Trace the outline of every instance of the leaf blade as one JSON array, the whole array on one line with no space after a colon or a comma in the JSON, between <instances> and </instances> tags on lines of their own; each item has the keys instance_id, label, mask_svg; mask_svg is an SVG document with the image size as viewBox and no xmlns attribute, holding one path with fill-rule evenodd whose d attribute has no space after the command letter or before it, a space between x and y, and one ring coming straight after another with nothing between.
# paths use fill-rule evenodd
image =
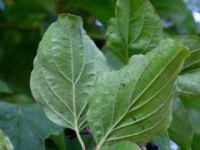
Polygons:
<instances>
[{"instance_id":1,"label":"leaf blade","mask_svg":"<svg viewBox=\"0 0 200 150\"><path fill-rule=\"evenodd\" d=\"M87 35L83 29L82 21L80 17L75 16L71 15L62 14L58 18L57 22L53 23L44 35L42 40L39 46L38 52L34 62L34 68L32 72L31 79L31 89L36 101L42 104L47 115L51 120L61 126L73 129L79 131L86 126L86 122L85 115L87 108L87 98L92 89L92 86L96 77L96 75L104 70L108 69L106 65L105 59L103 55L97 48Z\"/></svg>"},{"instance_id":2,"label":"leaf blade","mask_svg":"<svg viewBox=\"0 0 200 150\"><path fill-rule=\"evenodd\" d=\"M190 149L191 145L192 145L193 137L193 129L189 114L187 110L185 108L183 104L180 100L181 99L176 99L173 104L173 119L171 124L168 130L169 136L172 140L178 144L181 149Z\"/></svg>"},{"instance_id":3,"label":"leaf blade","mask_svg":"<svg viewBox=\"0 0 200 150\"><path fill-rule=\"evenodd\" d=\"M159 42L162 38L162 27L160 23L159 18L155 13L153 8L151 4L148 0L118 0L116 6L116 17L111 19L109 25L107 32L107 48L117 55L124 63L128 63L128 58L134 54L145 53L155 47Z\"/></svg>"},{"instance_id":4,"label":"leaf blade","mask_svg":"<svg viewBox=\"0 0 200 150\"><path fill-rule=\"evenodd\" d=\"M13 146L10 140L7 136L5 136L3 132L0 130L0 149L5 150L13 150Z\"/></svg>"},{"instance_id":5,"label":"leaf blade","mask_svg":"<svg viewBox=\"0 0 200 150\"><path fill-rule=\"evenodd\" d=\"M63 129L58 126L52 123L46 116L42 110L37 104L33 104L23 105L23 106L1 102L0 105L0 119L1 117L0 128L7 134L13 144L15 150L24 150L28 149L33 150L43 150L44 148L44 139L48 137L51 134L59 134L59 132Z\"/></svg>"},{"instance_id":6,"label":"leaf blade","mask_svg":"<svg viewBox=\"0 0 200 150\"><path fill-rule=\"evenodd\" d=\"M94 135L96 142L99 143L99 149L106 141L106 143L124 140L132 140L137 143L142 143L147 141L154 136L169 127L169 123L171 122L171 109L172 93L175 80L179 72L184 60L187 55L187 50L182 46L177 44L170 40L167 40L160 43L160 45L151 52L144 56L137 56L133 57L129 64L125 67L118 71L108 73L98 79L95 84L94 91L95 94L91 95L89 102L89 109L87 118ZM172 78L173 80L169 82L169 86L165 86L169 89L161 91L160 97L157 97L150 101L150 105L144 105L148 98L155 94L157 90L164 86L163 83L171 79L171 73L175 74ZM122 126L128 123L134 123L130 128L125 127L125 128L116 132L115 131L116 128ZM134 110L139 103L145 106ZM165 73L157 74L164 68ZM114 113L114 121L109 119ZM167 69L163 67L163 64L169 66ZM153 83L154 87L146 88ZM158 74L159 80L154 80ZM113 112L113 105L117 111ZM143 124L142 118L147 121ZM144 129L141 125L147 125ZM159 123L155 123L156 118ZM159 111L159 105L162 111ZM129 116L135 117L133 119ZM160 115L164 113L166 115ZM136 101L138 98L138 103ZM154 109L156 109L154 114ZM148 108L152 105L152 107Z\"/></svg>"}]
</instances>

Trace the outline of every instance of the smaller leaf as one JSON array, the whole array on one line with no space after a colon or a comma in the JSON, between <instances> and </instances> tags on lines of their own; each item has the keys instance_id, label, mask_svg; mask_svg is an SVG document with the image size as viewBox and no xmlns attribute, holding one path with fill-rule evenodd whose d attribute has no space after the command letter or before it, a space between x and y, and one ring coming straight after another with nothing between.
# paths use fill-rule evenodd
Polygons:
<instances>
[{"instance_id":1,"label":"smaller leaf","mask_svg":"<svg viewBox=\"0 0 200 150\"><path fill-rule=\"evenodd\" d=\"M159 17L155 14L154 9L149 0L117 0L115 11L116 12L115 17L110 20L106 35L107 35L107 41L106 45L109 50L110 50L120 58L124 63L128 63L128 58L135 54L145 53L150 50L157 46L157 45L162 38L162 27L160 23Z\"/></svg>"},{"instance_id":2,"label":"smaller leaf","mask_svg":"<svg viewBox=\"0 0 200 150\"><path fill-rule=\"evenodd\" d=\"M174 31L175 28L175 32L182 33L198 34L197 33L197 31L196 24L193 17L191 12L187 7L183 0L150 0L154 7L156 11L159 15L161 18L162 23L163 21L163 26L167 28L171 28Z\"/></svg>"},{"instance_id":3,"label":"smaller leaf","mask_svg":"<svg viewBox=\"0 0 200 150\"><path fill-rule=\"evenodd\" d=\"M180 75L179 76L177 80L177 90L179 93L181 99L191 101L191 99L198 101L199 100L200 92L200 68L198 69L192 70L187 72Z\"/></svg>"},{"instance_id":4,"label":"smaller leaf","mask_svg":"<svg viewBox=\"0 0 200 150\"><path fill-rule=\"evenodd\" d=\"M46 116L41 108L41 107L36 104L22 105L16 105L3 102L0 102L0 129L9 137L12 142L14 146L15 150L44 150L44 139L48 137L51 134L58 134L61 130L62 128L51 122Z\"/></svg>"},{"instance_id":5,"label":"smaller leaf","mask_svg":"<svg viewBox=\"0 0 200 150\"><path fill-rule=\"evenodd\" d=\"M110 51L107 51L104 53L107 59L108 63L108 65L109 65L111 69L116 70L118 70L122 68L123 66L124 68L124 63L115 55Z\"/></svg>"},{"instance_id":6,"label":"smaller leaf","mask_svg":"<svg viewBox=\"0 0 200 150\"><path fill-rule=\"evenodd\" d=\"M2 80L0 80L0 94L12 94L13 91L12 90L7 83Z\"/></svg>"},{"instance_id":7,"label":"smaller leaf","mask_svg":"<svg viewBox=\"0 0 200 150\"><path fill-rule=\"evenodd\" d=\"M156 137L154 141L158 146L160 150L170 150L169 140L170 140L167 132L164 132L162 133L158 136Z\"/></svg>"},{"instance_id":8,"label":"smaller leaf","mask_svg":"<svg viewBox=\"0 0 200 150\"><path fill-rule=\"evenodd\" d=\"M173 104L173 119L170 128L168 130L170 138L171 139L178 144L181 149L186 150L190 149L192 143L193 137L193 130L192 125L189 114L188 113L181 101L178 99L176 99Z\"/></svg>"},{"instance_id":9,"label":"smaller leaf","mask_svg":"<svg viewBox=\"0 0 200 150\"><path fill-rule=\"evenodd\" d=\"M50 135L48 139L45 140L45 146L46 150L66 150L64 140L64 135L62 134L60 135Z\"/></svg>"},{"instance_id":10,"label":"smaller leaf","mask_svg":"<svg viewBox=\"0 0 200 150\"><path fill-rule=\"evenodd\" d=\"M189 48L189 52L190 54L188 58L186 60L184 64L183 71L181 72L187 72L189 70L200 68L200 47L199 45L200 41L200 37L195 35L184 35L180 36L176 36L174 39L178 42L179 42L185 46Z\"/></svg>"},{"instance_id":11,"label":"smaller leaf","mask_svg":"<svg viewBox=\"0 0 200 150\"><path fill-rule=\"evenodd\" d=\"M70 5L72 7L74 6L75 9L80 8L81 8L89 12L94 16L99 19L99 20L105 24L106 24L108 20L114 13L113 8L114 10L114 1L112 0L102 0L98 1L90 0L70 0L72 1L67 1L67 5Z\"/></svg>"},{"instance_id":12,"label":"smaller leaf","mask_svg":"<svg viewBox=\"0 0 200 150\"><path fill-rule=\"evenodd\" d=\"M105 146L101 149L104 150L140 150L140 148L135 144L131 142L125 141L121 142L119 142L110 146Z\"/></svg>"},{"instance_id":13,"label":"smaller leaf","mask_svg":"<svg viewBox=\"0 0 200 150\"><path fill-rule=\"evenodd\" d=\"M0 150L13 150L13 146L9 138L3 134L2 130L0 130Z\"/></svg>"},{"instance_id":14,"label":"smaller leaf","mask_svg":"<svg viewBox=\"0 0 200 150\"><path fill-rule=\"evenodd\" d=\"M190 120L191 120L193 130L194 134L193 140L192 143L192 150L199 150L200 142L199 144L200 136L200 130L199 126L200 122L200 103L199 99L195 100L193 99L189 99L191 100L183 100L184 103L188 111Z\"/></svg>"},{"instance_id":15,"label":"smaller leaf","mask_svg":"<svg viewBox=\"0 0 200 150\"><path fill-rule=\"evenodd\" d=\"M23 105L33 103L33 99L29 96L24 94L15 94L17 95L13 95L5 98L5 101L10 103L21 104Z\"/></svg>"},{"instance_id":16,"label":"smaller leaf","mask_svg":"<svg viewBox=\"0 0 200 150\"><path fill-rule=\"evenodd\" d=\"M199 117L200 119L200 109L199 108L195 108L190 106L186 106L188 107L189 117L191 121L192 125L193 131L195 135L199 135L200 137L200 128L199 127L200 121Z\"/></svg>"},{"instance_id":17,"label":"smaller leaf","mask_svg":"<svg viewBox=\"0 0 200 150\"><path fill-rule=\"evenodd\" d=\"M200 91L200 49L199 45L200 41L200 37L198 36L194 36L192 35L188 36L184 35L186 36L176 36L174 39L178 42L189 48L189 52L190 54L188 58L186 59L182 72L179 76L177 80L177 90L179 93L181 99L185 101L185 103L190 103L191 99L192 100L195 102L199 101ZM197 104L195 107L198 106Z\"/></svg>"},{"instance_id":18,"label":"smaller leaf","mask_svg":"<svg viewBox=\"0 0 200 150\"><path fill-rule=\"evenodd\" d=\"M200 144L199 140L200 142L200 135L195 135L193 141L192 146L192 150L199 150Z\"/></svg>"}]
</instances>

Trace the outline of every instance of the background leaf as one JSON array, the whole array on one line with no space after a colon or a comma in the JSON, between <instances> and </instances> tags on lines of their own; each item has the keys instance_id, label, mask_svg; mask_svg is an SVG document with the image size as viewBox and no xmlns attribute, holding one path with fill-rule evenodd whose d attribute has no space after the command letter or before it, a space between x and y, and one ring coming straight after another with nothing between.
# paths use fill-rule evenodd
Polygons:
<instances>
[{"instance_id":1,"label":"background leaf","mask_svg":"<svg viewBox=\"0 0 200 150\"><path fill-rule=\"evenodd\" d=\"M0 149L3 150L13 150L13 146L9 138L3 134L3 133L0 129Z\"/></svg>"},{"instance_id":2,"label":"background leaf","mask_svg":"<svg viewBox=\"0 0 200 150\"><path fill-rule=\"evenodd\" d=\"M200 68L200 46L199 48L200 37L195 35L186 35L182 36L178 36L174 37L175 40L180 42L182 44L186 46L190 49L190 56L186 59L182 73L183 72L187 72L187 71L195 69Z\"/></svg>"},{"instance_id":3,"label":"background leaf","mask_svg":"<svg viewBox=\"0 0 200 150\"><path fill-rule=\"evenodd\" d=\"M188 47L190 51L189 50L190 54L189 57L186 59L182 73L179 76L177 80L177 90L179 93L180 98L186 102L184 103L186 103L192 100L193 101L199 101L200 91L200 85L199 87L200 79L200 49L199 45L200 39L198 36L179 36L174 39L177 41Z\"/></svg>"},{"instance_id":4,"label":"background leaf","mask_svg":"<svg viewBox=\"0 0 200 150\"><path fill-rule=\"evenodd\" d=\"M181 149L184 150L188 150L191 148L193 137L193 130L192 125L189 114L188 113L181 101L178 99L176 99L173 104L173 119L169 129L168 130L170 138L171 139L177 144L178 144Z\"/></svg>"},{"instance_id":5,"label":"background leaf","mask_svg":"<svg viewBox=\"0 0 200 150\"><path fill-rule=\"evenodd\" d=\"M76 9L79 8L83 9L89 12L102 22L105 26L106 25L108 20L109 20L109 18L113 16L114 12L114 7L115 1L113 0L105 0L97 1L89 0L85 1L79 0L69 0L68 3L69 6L71 7L75 7ZM70 11L70 8L69 9Z\"/></svg>"},{"instance_id":6,"label":"background leaf","mask_svg":"<svg viewBox=\"0 0 200 150\"><path fill-rule=\"evenodd\" d=\"M157 0L151 0L151 2L153 5L157 13L158 13L161 18L162 23L165 28L171 29L172 32L171 33L192 34L197 34L197 29L196 24L193 18L192 13L187 7L183 0L161 0L163 1Z\"/></svg>"},{"instance_id":7,"label":"background leaf","mask_svg":"<svg viewBox=\"0 0 200 150\"><path fill-rule=\"evenodd\" d=\"M81 148L79 144L79 142L77 138L65 138L66 149L69 150L80 150ZM83 135L82 133L81 138L83 139L84 143L88 150L93 150L93 149L95 146L95 142L92 136L90 135Z\"/></svg>"},{"instance_id":8,"label":"background leaf","mask_svg":"<svg viewBox=\"0 0 200 150\"><path fill-rule=\"evenodd\" d=\"M196 69L180 75L177 80L177 87L179 94L179 95L182 100L189 101L192 99L194 101L199 101L200 91L200 69Z\"/></svg>"},{"instance_id":9,"label":"background leaf","mask_svg":"<svg viewBox=\"0 0 200 150\"><path fill-rule=\"evenodd\" d=\"M116 17L111 19L107 30L107 39L106 44L108 49L112 51L115 54L125 63L127 63L130 56L140 53L144 53L150 50L156 46L162 38L162 27L159 20L159 17L155 14L154 9L151 4L148 0L118 0L116 6Z\"/></svg>"},{"instance_id":10,"label":"background leaf","mask_svg":"<svg viewBox=\"0 0 200 150\"><path fill-rule=\"evenodd\" d=\"M189 134L188 130L184 129L182 130L188 133L182 133L186 135L186 137L182 135L180 139L185 139L183 144L182 142L183 140L179 141L179 137L173 140L177 142L177 144L181 144L180 146L186 145L183 147L186 149L185 147L189 147L192 142L192 145L192 149L197 150L199 145L197 141L200 134L199 129L200 128L196 126L199 122L200 103L199 99L200 95L200 89L199 85L200 81L200 50L199 46L200 38L197 36L192 35L188 36L179 36L175 37L176 41L178 41L189 48L190 56L186 59L182 73L179 76L177 80L177 90L179 94L179 96L182 102L183 102L189 113L189 118L190 118L194 134L194 138L191 142L191 134ZM189 121L185 121L185 117L184 115L183 122L185 122L185 127L189 127ZM174 120L177 122L178 118ZM183 124L180 126L183 127ZM188 137L187 142L186 140ZM183 111L182 114L184 113Z\"/></svg>"},{"instance_id":11,"label":"background leaf","mask_svg":"<svg viewBox=\"0 0 200 150\"><path fill-rule=\"evenodd\" d=\"M7 83L1 80L0 81L0 94L11 94L13 91L12 90Z\"/></svg>"},{"instance_id":12,"label":"background leaf","mask_svg":"<svg viewBox=\"0 0 200 150\"><path fill-rule=\"evenodd\" d=\"M184 64L184 67L182 72L187 72L187 71L200 68L200 47L199 45L200 41L200 37L195 35L186 35L182 36L176 36L174 39L179 42L185 46L189 48L190 55L189 56L186 60Z\"/></svg>"},{"instance_id":13,"label":"background leaf","mask_svg":"<svg viewBox=\"0 0 200 150\"><path fill-rule=\"evenodd\" d=\"M48 120L48 119L42 110L38 105L34 104L23 106L0 102L0 128L10 139L14 146L14 150L44 150L44 139L48 137L51 134L59 134L60 130L62 129Z\"/></svg>"},{"instance_id":14,"label":"background leaf","mask_svg":"<svg viewBox=\"0 0 200 150\"><path fill-rule=\"evenodd\" d=\"M170 142L170 140L167 132L164 132L162 133L153 140L155 143L156 144L157 144L160 150L170 150L169 140Z\"/></svg>"}]
</instances>

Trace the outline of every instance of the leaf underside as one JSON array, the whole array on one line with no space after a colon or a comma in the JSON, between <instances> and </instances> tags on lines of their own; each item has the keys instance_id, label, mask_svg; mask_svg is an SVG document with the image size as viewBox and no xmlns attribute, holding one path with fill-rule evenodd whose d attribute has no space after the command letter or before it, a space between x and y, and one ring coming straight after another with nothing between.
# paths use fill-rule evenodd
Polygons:
<instances>
[{"instance_id":1,"label":"leaf underside","mask_svg":"<svg viewBox=\"0 0 200 150\"><path fill-rule=\"evenodd\" d=\"M125 67L118 71L106 73L100 77L95 83L93 92L89 99L89 108L87 118L95 139L99 146L99 148L106 143L109 144L123 140L130 140L139 143L144 143L148 141L158 134L162 132L168 128L171 121L171 105L173 97L174 83L183 63L183 61L187 55L187 49L171 40L164 40L155 49L145 55L137 55L131 58L130 63Z\"/></svg>"},{"instance_id":2,"label":"leaf underside","mask_svg":"<svg viewBox=\"0 0 200 150\"><path fill-rule=\"evenodd\" d=\"M82 22L81 18L73 15L63 14L59 16L57 21L50 26L40 42L38 51L37 55L34 61L34 68L31 75L31 89L34 97L38 103L42 104L43 107L48 117L54 122L61 126L69 128L74 129L78 131L82 130L86 125L86 121L85 116L87 108L87 99L89 94L92 90L92 86L97 74L103 70L106 71L106 66L105 59L103 55L97 48L90 38L86 34L82 26Z\"/></svg>"}]
</instances>

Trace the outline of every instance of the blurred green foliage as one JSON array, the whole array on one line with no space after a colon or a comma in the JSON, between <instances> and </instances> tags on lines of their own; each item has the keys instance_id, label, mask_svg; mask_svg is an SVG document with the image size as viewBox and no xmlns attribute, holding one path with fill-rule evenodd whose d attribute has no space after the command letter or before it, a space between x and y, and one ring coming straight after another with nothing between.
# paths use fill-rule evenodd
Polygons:
<instances>
[{"instance_id":1,"label":"blurred green foliage","mask_svg":"<svg viewBox=\"0 0 200 150\"><path fill-rule=\"evenodd\" d=\"M56 20L57 14L64 13L72 13L81 16L84 21L84 26L87 32L95 42L107 55L109 64L115 69L119 69L124 65L109 51L104 47L105 41L105 32L109 19L114 16L114 12L115 0L49 0L0 0L0 101L4 101L16 104L11 107L18 107L17 105L27 108L26 104L33 105L34 101L31 95L29 84L30 73L31 73L33 62L33 58L35 57L38 44L42 36L50 24ZM191 10L200 11L200 2L197 0L185 0L186 4L181 0L150 0L161 18L161 22L164 26L165 30L168 35L187 34L198 34L197 25L193 19ZM190 97L188 98L183 98L183 102L187 109L194 129L195 135L193 139L193 143L192 150L198 150L200 146L200 133L198 125L200 121L199 119L200 113L200 98L195 98L194 102ZM53 144L55 149L62 150L65 144L68 149L79 149L79 147L75 148L71 143L77 143L76 139L68 139L66 136L64 142L63 138L64 137L63 132L51 137L46 142L47 150L51 150ZM164 134L157 138L160 144L167 143L163 137L168 137L168 135ZM94 144L90 137L85 137L86 142ZM1 107L5 106L4 102L0 102ZM2 121L0 117L0 125ZM182 119L185 117L181 115ZM184 132L180 134L185 134Z\"/></svg>"}]
</instances>

